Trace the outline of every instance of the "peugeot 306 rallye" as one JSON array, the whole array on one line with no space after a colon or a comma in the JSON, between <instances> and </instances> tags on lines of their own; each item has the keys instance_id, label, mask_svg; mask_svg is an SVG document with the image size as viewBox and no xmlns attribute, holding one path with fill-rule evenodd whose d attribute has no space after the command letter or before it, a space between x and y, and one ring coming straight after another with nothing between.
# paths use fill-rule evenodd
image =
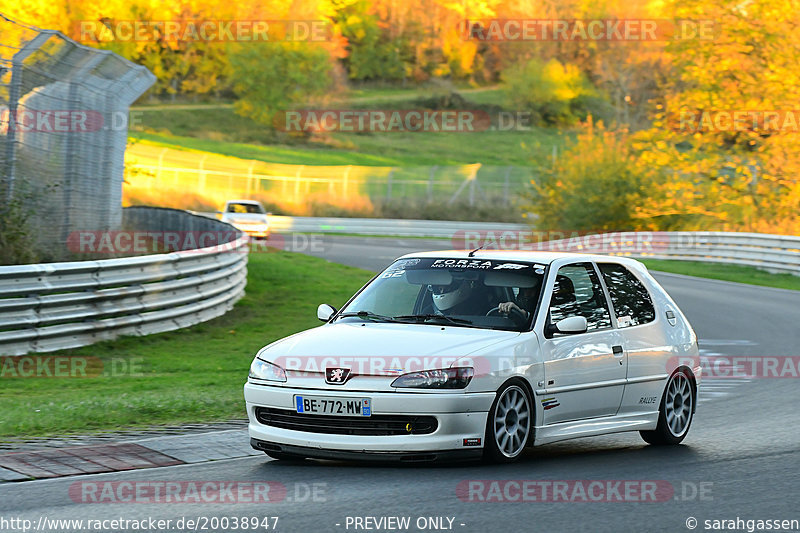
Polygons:
<instances>
[{"instance_id":1,"label":"peugeot 306 rallye","mask_svg":"<svg viewBox=\"0 0 800 533\"><path fill-rule=\"evenodd\" d=\"M544 252L450 251L404 255L370 281L338 311L325 304L318 306L318 318L326 324L275 342L261 349L254 360L244 389L252 446L274 458L348 458L411 461L475 458L506 462L517 459L526 447L567 439L636 430L650 444L678 444L685 438L694 416L700 372L697 336L673 300L638 261L619 257Z\"/></svg>"}]
</instances>

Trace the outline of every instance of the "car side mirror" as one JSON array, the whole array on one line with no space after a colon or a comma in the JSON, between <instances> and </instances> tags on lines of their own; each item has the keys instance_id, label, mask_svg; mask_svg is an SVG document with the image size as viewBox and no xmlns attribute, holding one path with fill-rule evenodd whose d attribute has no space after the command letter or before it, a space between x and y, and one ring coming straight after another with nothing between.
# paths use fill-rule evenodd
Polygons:
<instances>
[{"instance_id":1,"label":"car side mirror","mask_svg":"<svg viewBox=\"0 0 800 533\"><path fill-rule=\"evenodd\" d=\"M327 304L319 304L317 311L317 317L320 321L324 322L328 322L331 316L336 313L336 309L331 306Z\"/></svg>"},{"instance_id":2,"label":"car side mirror","mask_svg":"<svg viewBox=\"0 0 800 533\"><path fill-rule=\"evenodd\" d=\"M561 320L555 324L548 327L549 333L574 334L585 333L588 329L588 323L585 317L581 316L572 316Z\"/></svg>"}]
</instances>

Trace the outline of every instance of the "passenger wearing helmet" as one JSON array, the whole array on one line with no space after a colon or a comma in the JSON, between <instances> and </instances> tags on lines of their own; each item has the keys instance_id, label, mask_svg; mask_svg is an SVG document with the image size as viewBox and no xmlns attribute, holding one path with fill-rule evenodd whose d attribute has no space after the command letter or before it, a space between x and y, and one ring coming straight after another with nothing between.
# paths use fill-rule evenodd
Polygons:
<instances>
[{"instance_id":1,"label":"passenger wearing helmet","mask_svg":"<svg viewBox=\"0 0 800 533\"><path fill-rule=\"evenodd\" d=\"M520 289L519 293L515 300L501 303L497 306L501 314L507 315L514 310L518 311L525 319L529 319L537 303L539 292L539 284L534 286Z\"/></svg>"}]
</instances>

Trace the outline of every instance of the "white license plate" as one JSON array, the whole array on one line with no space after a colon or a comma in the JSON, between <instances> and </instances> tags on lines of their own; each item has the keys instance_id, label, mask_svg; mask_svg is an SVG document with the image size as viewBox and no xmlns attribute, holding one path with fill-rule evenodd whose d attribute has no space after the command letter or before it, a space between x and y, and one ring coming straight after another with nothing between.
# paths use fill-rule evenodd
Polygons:
<instances>
[{"instance_id":1,"label":"white license plate","mask_svg":"<svg viewBox=\"0 0 800 533\"><path fill-rule=\"evenodd\" d=\"M367 417L371 416L371 399L363 398L324 397L294 395L296 413L322 415L347 416L363 416Z\"/></svg>"}]
</instances>

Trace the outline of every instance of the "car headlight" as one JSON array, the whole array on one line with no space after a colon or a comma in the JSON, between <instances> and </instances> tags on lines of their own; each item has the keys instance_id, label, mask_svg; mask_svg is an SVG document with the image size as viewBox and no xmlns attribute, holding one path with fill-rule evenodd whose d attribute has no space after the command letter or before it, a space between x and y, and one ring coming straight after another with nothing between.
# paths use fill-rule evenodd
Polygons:
<instances>
[{"instance_id":1,"label":"car headlight","mask_svg":"<svg viewBox=\"0 0 800 533\"><path fill-rule=\"evenodd\" d=\"M249 373L249 378L268 381L279 382L287 382L286 371L281 367L272 363L257 358L252 361Z\"/></svg>"},{"instance_id":2,"label":"car headlight","mask_svg":"<svg viewBox=\"0 0 800 533\"><path fill-rule=\"evenodd\" d=\"M392 382L391 386L397 388L416 388L439 389L463 389L468 385L474 374L474 370L470 367L452 368L420 371L408 373L399 377Z\"/></svg>"}]
</instances>

